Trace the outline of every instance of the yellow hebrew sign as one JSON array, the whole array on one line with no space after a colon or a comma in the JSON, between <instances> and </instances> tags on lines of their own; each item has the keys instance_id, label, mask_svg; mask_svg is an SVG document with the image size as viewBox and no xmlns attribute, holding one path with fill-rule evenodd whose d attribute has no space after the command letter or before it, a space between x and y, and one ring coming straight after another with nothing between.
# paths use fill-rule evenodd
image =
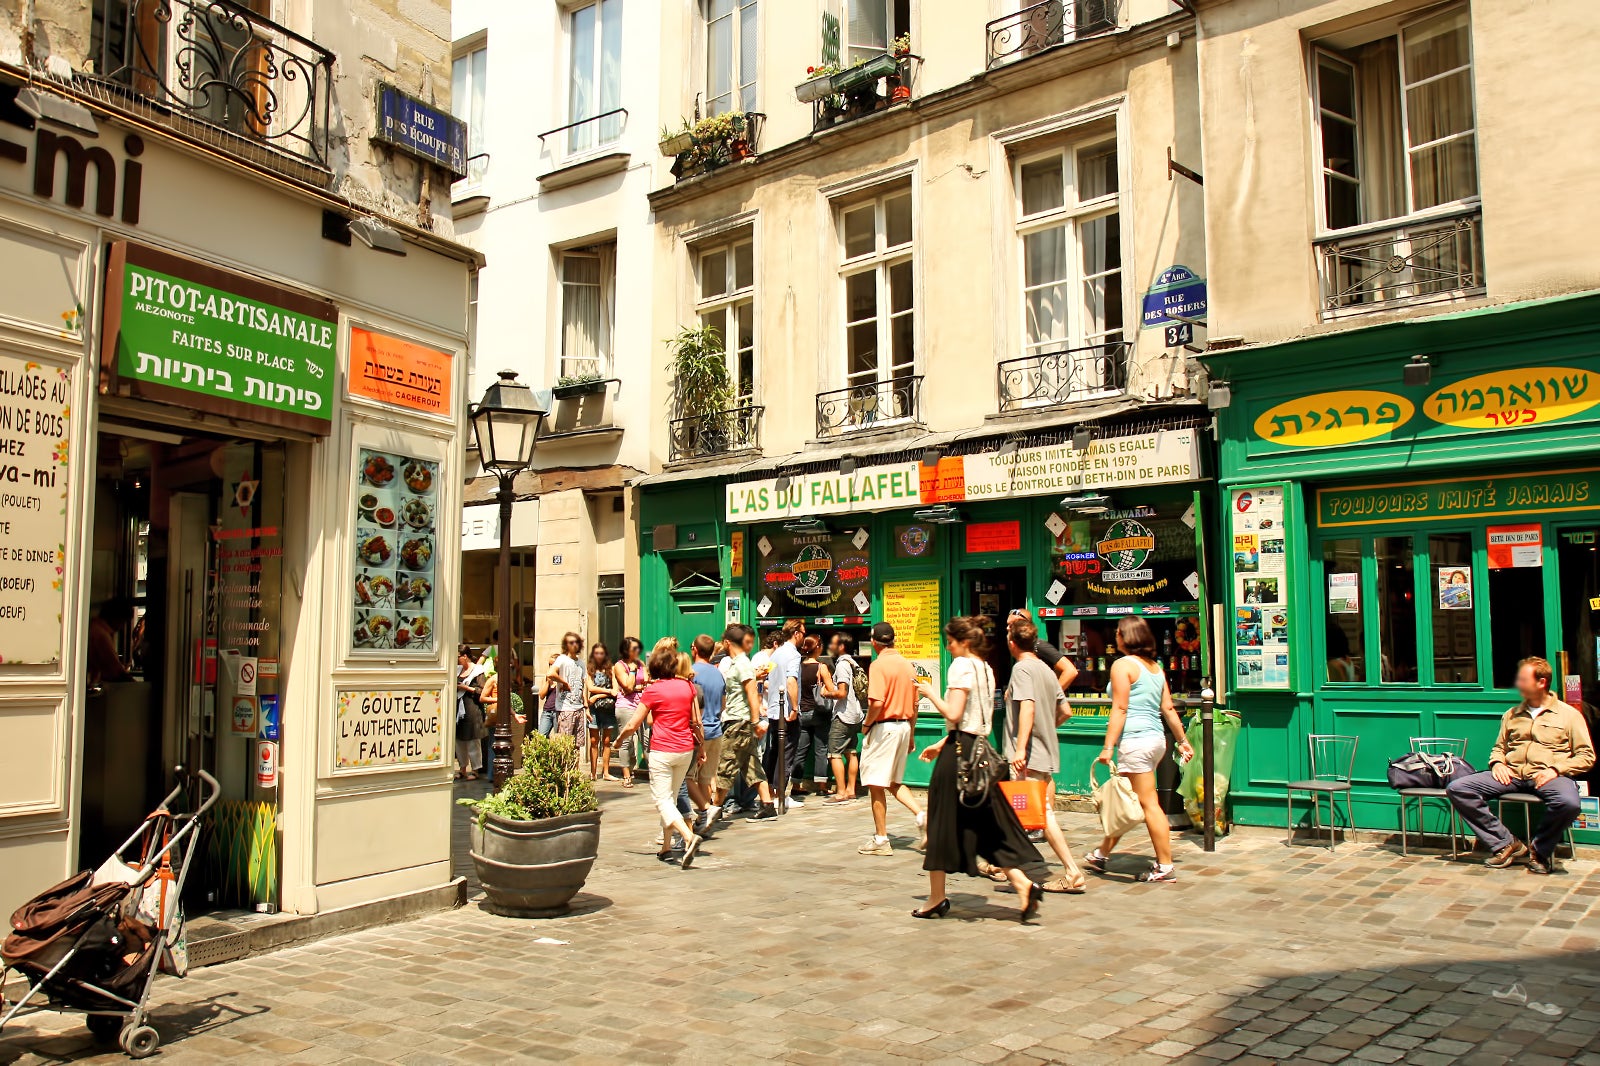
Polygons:
<instances>
[{"instance_id":1,"label":"yellow hebrew sign","mask_svg":"<svg viewBox=\"0 0 1600 1066\"><path fill-rule=\"evenodd\" d=\"M1600 403L1600 374L1580 369L1557 367L1534 367L1490 372L1457 381L1438 389L1423 402L1423 413L1435 422L1455 427L1493 429L1551 422L1573 417Z\"/></svg>"},{"instance_id":2,"label":"yellow hebrew sign","mask_svg":"<svg viewBox=\"0 0 1600 1066\"><path fill-rule=\"evenodd\" d=\"M1341 390L1310 395L1281 403L1265 411L1255 420L1253 428L1256 436L1275 444L1298 447L1324 447L1356 443L1386 435L1407 422L1415 412L1414 403L1400 394L1375 390Z\"/></svg>"}]
</instances>

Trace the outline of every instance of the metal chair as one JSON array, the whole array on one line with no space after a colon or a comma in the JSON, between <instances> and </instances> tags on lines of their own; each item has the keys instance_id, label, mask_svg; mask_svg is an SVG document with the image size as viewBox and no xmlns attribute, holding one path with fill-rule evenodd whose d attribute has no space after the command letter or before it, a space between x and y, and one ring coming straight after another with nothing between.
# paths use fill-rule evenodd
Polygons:
<instances>
[{"instance_id":1,"label":"metal chair","mask_svg":"<svg viewBox=\"0 0 1600 1066\"><path fill-rule=\"evenodd\" d=\"M1531 816L1533 807L1542 804L1543 800L1536 794L1517 792L1503 795L1497 801L1497 815L1504 824L1504 805L1509 802L1523 807L1525 827L1524 838L1531 848L1532 833ZM1569 858L1576 856L1574 833L1570 822L1564 832Z\"/></svg>"},{"instance_id":2,"label":"metal chair","mask_svg":"<svg viewBox=\"0 0 1600 1066\"><path fill-rule=\"evenodd\" d=\"M1419 821L1419 835L1425 835L1422 814L1426 801L1432 799L1444 800L1449 817L1449 831L1451 846L1451 860L1458 857L1458 814L1443 788L1418 787L1398 789L1401 800L1400 811L1400 828L1402 839L1402 855L1408 855L1408 814L1411 801L1415 799ZM1410 750L1414 753L1433 756L1448 755L1465 760L1467 739L1436 737L1413 737L1410 741Z\"/></svg>"},{"instance_id":3,"label":"metal chair","mask_svg":"<svg viewBox=\"0 0 1600 1066\"><path fill-rule=\"evenodd\" d=\"M1351 735L1313 734L1308 737L1311 772L1310 778L1286 783L1287 843L1292 844L1294 836L1293 797L1296 792L1309 792L1314 804L1313 820L1316 836L1320 840L1320 795L1329 794L1330 805L1329 850L1336 850L1336 797L1342 793L1346 796L1347 830L1354 828L1349 794L1352 788L1353 768L1359 738Z\"/></svg>"}]
</instances>

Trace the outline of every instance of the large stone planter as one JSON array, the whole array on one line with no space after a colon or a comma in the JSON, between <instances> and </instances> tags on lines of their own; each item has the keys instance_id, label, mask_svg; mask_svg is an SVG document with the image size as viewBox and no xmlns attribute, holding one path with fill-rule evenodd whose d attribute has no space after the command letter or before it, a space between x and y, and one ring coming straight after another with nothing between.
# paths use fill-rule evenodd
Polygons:
<instances>
[{"instance_id":1,"label":"large stone planter","mask_svg":"<svg viewBox=\"0 0 1600 1066\"><path fill-rule=\"evenodd\" d=\"M477 876L487 895L487 908L497 914L514 917L546 917L566 911L571 899L583 886L598 854L600 811L533 821L515 821L491 815L470 822L471 855Z\"/></svg>"}]
</instances>

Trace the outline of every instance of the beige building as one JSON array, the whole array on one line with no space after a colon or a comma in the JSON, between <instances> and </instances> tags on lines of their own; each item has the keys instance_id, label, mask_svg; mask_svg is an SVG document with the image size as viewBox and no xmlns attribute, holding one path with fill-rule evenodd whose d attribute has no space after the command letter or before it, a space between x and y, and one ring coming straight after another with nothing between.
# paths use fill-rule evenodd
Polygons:
<instances>
[{"instance_id":1,"label":"beige building","mask_svg":"<svg viewBox=\"0 0 1600 1066\"><path fill-rule=\"evenodd\" d=\"M106 855L176 783L196 802L194 770L215 775L222 793L189 885L191 911L317 912L441 888L449 883L453 702L469 297L480 258L451 239L447 188L466 163L465 133L449 121L448 4L274 0L227 6L188 0L5 4L0 17L0 421L6 464L0 591L0 913Z\"/></svg>"},{"instance_id":2,"label":"beige building","mask_svg":"<svg viewBox=\"0 0 1600 1066\"><path fill-rule=\"evenodd\" d=\"M686 113L734 112L668 143L651 200L657 226L653 337L671 337L685 326L712 326L728 378L726 388L691 394L685 382L705 361L692 345L658 358L654 392L670 405L651 445L664 470L642 480L639 507L644 636L719 631L727 620L771 628L790 616L864 637L874 620L919 626L913 659L936 677L944 660L935 625L949 615L1029 608L1081 663L1085 696L1102 677L1107 638L1120 613L1152 616L1186 688L1200 689L1199 618L1208 614L1194 546L1204 412L1194 393L1206 314L1203 188L1191 178L1202 157L1193 17L1165 0L1023 4L841 0L827 3L685 5L663 24L662 96Z\"/></svg>"}]
</instances>

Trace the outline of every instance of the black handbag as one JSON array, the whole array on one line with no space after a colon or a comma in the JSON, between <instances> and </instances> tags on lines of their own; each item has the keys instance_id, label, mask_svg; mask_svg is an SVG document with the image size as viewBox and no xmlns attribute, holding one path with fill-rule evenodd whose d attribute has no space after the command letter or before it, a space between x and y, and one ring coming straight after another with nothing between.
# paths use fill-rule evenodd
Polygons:
<instances>
[{"instance_id":1,"label":"black handbag","mask_svg":"<svg viewBox=\"0 0 1600 1066\"><path fill-rule=\"evenodd\" d=\"M1453 780L1477 772L1474 768L1461 757L1451 754L1426 754L1413 752L1390 761L1387 771L1387 777L1390 787L1396 790L1421 788L1432 789L1443 789Z\"/></svg>"},{"instance_id":2,"label":"black handbag","mask_svg":"<svg viewBox=\"0 0 1600 1066\"><path fill-rule=\"evenodd\" d=\"M1006 774L1005 765L995 752L986 735L973 735L966 752L957 744L956 774L957 798L964 806L975 808L987 802L991 791ZM987 708L982 720L985 734L990 727L993 705L992 682L989 691L981 695L975 691L968 698L979 698L980 706ZM984 679L990 677L986 667L977 677Z\"/></svg>"}]
</instances>

